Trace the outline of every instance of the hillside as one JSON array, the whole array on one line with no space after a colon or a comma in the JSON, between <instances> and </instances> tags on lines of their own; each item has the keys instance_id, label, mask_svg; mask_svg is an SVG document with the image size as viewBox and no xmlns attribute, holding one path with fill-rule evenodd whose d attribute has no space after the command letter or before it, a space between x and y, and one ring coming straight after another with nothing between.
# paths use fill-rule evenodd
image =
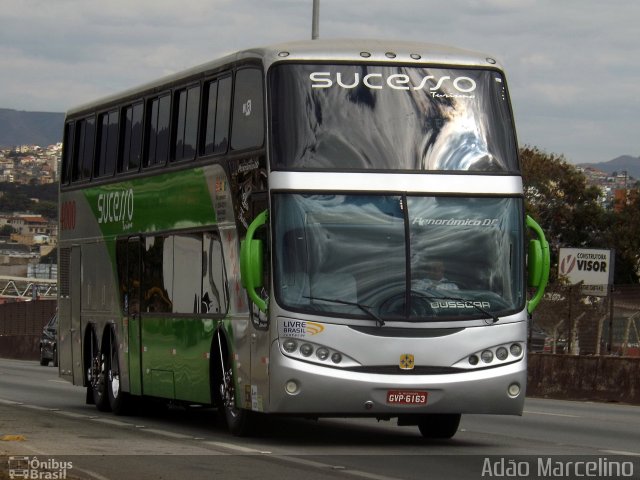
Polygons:
<instances>
[{"instance_id":1,"label":"hillside","mask_svg":"<svg viewBox=\"0 0 640 480\"><path fill-rule=\"evenodd\" d=\"M19 145L31 145L48 146L62 141L64 117L64 113L34 112L19 111L0 108L0 147L8 148Z\"/></svg>"},{"instance_id":2,"label":"hillside","mask_svg":"<svg viewBox=\"0 0 640 480\"><path fill-rule=\"evenodd\" d=\"M590 167L598 169L610 174L614 172L618 172L627 171L629 176L640 179L640 157L633 157L629 155L623 155L609 161L596 163L580 164L581 167Z\"/></svg>"}]
</instances>

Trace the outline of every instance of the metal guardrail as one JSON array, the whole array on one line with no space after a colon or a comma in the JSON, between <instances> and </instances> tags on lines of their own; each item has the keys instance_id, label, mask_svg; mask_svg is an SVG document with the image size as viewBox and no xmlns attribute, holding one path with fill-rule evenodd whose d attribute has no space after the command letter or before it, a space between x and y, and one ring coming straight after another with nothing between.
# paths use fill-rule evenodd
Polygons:
<instances>
[{"instance_id":1,"label":"metal guardrail","mask_svg":"<svg viewBox=\"0 0 640 480\"><path fill-rule=\"evenodd\" d=\"M53 299L57 297L57 279L46 279L6 276L0 276L0 298L9 298L25 300L31 300L40 298L47 299Z\"/></svg>"}]
</instances>

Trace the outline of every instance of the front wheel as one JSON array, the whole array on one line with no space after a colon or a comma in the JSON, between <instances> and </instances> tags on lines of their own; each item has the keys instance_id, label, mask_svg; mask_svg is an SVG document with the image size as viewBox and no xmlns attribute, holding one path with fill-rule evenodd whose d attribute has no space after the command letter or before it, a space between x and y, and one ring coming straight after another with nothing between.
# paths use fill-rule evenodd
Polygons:
<instances>
[{"instance_id":1,"label":"front wheel","mask_svg":"<svg viewBox=\"0 0 640 480\"><path fill-rule=\"evenodd\" d=\"M422 416L418 423L418 427L421 433L424 438L439 439L448 439L453 437L457 432L461 418L461 414L428 414Z\"/></svg>"},{"instance_id":2,"label":"front wheel","mask_svg":"<svg viewBox=\"0 0 640 480\"><path fill-rule=\"evenodd\" d=\"M213 398L231 433L238 436L248 436L254 431L254 415L251 411L236 407L236 400L238 393L236 390L236 381L233 369L233 356L224 337L223 333L219 331L214 338L219 362L216 362L216 367L213 371L212 385L213 389L212 394Z\"/></svg>"}]
</instances>

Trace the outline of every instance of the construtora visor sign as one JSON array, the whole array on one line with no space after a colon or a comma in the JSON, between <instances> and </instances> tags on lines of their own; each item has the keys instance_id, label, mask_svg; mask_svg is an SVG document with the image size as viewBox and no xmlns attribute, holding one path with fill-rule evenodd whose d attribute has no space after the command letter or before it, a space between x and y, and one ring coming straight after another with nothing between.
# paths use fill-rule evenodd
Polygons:
<instances>
[{"instance_id":1,"label":"construtora visor sign","mask_svg":"<svg viewBox=\"0 0 640 480\"><path fill-rule=\"evenodd\" d=\"M561 248L559 254L559 276L567 279L572 284L577 284L582 282L585 287L598 286L602 287L611 284L613 279L613 268L614 256L612 250L585 249L575 248ZM602 290L606 296L607 288L596 288L597 291Z\"/></svg>"}]
</instances>

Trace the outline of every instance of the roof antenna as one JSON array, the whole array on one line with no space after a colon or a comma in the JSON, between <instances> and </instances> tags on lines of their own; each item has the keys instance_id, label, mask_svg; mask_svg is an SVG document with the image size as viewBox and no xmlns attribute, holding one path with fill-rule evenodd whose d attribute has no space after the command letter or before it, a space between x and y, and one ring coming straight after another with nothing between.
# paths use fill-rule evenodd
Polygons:
<instances>
[{"instance_id":1,"label":"roof antenna","mask_svg":"<svg viewBox=\"0 0 640 480\"><path fill-rule=\"evenodd\" d=\"M319 16L320 0L313 0L313 6L312 29L312 40L315 40L319 38Z\"/></svg>"}]
</instances>

